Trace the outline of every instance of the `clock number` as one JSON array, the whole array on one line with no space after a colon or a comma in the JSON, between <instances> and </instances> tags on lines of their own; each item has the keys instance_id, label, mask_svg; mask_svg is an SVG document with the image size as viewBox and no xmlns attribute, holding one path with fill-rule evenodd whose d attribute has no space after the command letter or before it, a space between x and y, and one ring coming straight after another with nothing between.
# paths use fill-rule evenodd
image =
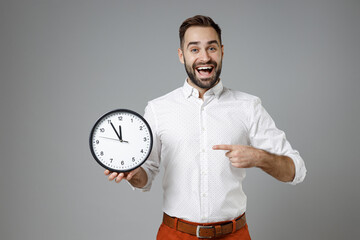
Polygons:
<instances>
[{"instance_id":1,"label":"clock number","mask_svg":"<svg viewBox=\"0 0 360 240\"><path fill-rule=\"evenodd\" d=\"M107 120L109 124L111 124L111 120Z\"/></svg>"},{"instance_id":2,"label":"clock number","mask_svg":"<svg viewBox=\"0 0 360 240\"><path fill-rule=\"evenodd\" d=\"M142 148L140 152L143 153L144 152Z\"/></svg>"},{"instance_id":3,"label":"clock number","mask_svg":"<svg viewBox=\"0 0 360 240\"><path fill-rule=\"evenodd\" d=\"M131 120L131 123L133 123L133 117Z\"/></svg>"},{"instance_id":4,"label":"clock number","mask_svg":"<svg viewBox=\"0 0 360 240\"><path fill-rule=\"evenodd\" d=\"M145 138L144 136L144 142L148 141L147 140L146 136Z\"/></svg>"},{"instance_id":5,"label":"clock number","mask_svg":"<svg viewBox=\"0 0 360 240\"><path fill-rule=\"evenodd\" d=\"M110 162L112 163L113 162L113 158L110 158Z\"/></svg>"},{"instance_id":6,"label":"clock number","mask_svg":"<svg viewBox=\"0 0 360 240\"><path fill-rule=\"evenodd\" d=\"M121 121L123 120L123 116L119 116L118 118L120 122Z\"/></svg>"},{"instance_id":7,"label":"clock number","mask_svg":"<svg viewBox=\"0 0 360 240\"><path fill-rule=\"evenodd\" d=\"M103 151L101 151L100 154L102 157L104 155Z\"/></svg>"},{"instance_id":8,"label":"clock number","mask_svg":"<svg viewBox=\"0 0 360 240\"><path fill-rule=\"evenodd\" d=\"M132 162L135 162L135 157L132 157Z\"/></svg>"},{"instance_id":9,"label":"clock number","mask_svg":"<svg viewBox=\"0 0 360 240\"><path fill-rule=\"evenodd\" d=\"M143 129L143 126L140 126L140 131L144 130Z\"/></svg>"},{"instance_id":10,"label":"clock number","mask_svg":"<svg viewBox=\"0 0 360 240\"><path fill-rule=\"evenodd\" d=\"M102 128L101 127L100 132L105 132L105 130L106 129Z\"/></svg>"},{"instance_id":11,"label":"clock number","mask_svg":"<svg viewBox=\"0 0 360 240\"><path fill-rule=\"evenodd\" d=\"M96 144L99 144L99 140L96 140Z\"/></svg>"},{"instance_id":12,"label":"clock number","mask_svg":"<svg viewBox=\"0 0 360 240\"><path fill-rule=\"evenodd\" d=\"M124 161L121 161L121 165L124 165Z\"/></svg>"}]
</instances>

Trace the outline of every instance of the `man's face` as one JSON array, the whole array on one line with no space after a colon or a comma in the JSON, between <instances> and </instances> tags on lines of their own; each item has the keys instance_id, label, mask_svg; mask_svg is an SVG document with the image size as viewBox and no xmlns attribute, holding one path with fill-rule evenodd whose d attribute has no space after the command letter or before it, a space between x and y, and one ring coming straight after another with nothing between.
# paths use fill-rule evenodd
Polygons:
<instances>
[{"instance_id":1,"label":"man's face","mask_svg":"<svg viewBox=\"0 0 360 240\"><path fill-rule=\"evenodd\" d=\"M214 86L218 82L222 66L223 50L223 46L221 46L217 33L212 27L206 27L194 26L187 29L184 36L184 42L182 48L178 50L179 59L185 66L185 68L191 82L200 88L204 89L208 89Z\"/></svg>"}]
</instances>

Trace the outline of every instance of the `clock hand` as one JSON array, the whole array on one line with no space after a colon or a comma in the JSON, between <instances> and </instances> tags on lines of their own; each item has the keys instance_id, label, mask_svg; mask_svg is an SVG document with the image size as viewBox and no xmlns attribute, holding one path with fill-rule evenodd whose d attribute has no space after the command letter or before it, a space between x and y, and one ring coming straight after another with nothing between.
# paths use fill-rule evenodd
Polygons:
<instances>
[{"instance_id":1,"label":"clock hand","mask_svg":"<svg viewBox=\"0 0 360 240\"><path fill-rule=\"evenodd\" d=\"M112 123L111 121L110 123L117 136L121 143L122 141L121 136L119 134L116 130L113 124Z\"/></svg>"},{"instance_id":2,"label":"clock hand","mask_svg":"<svg viewBox=\"0 0 360 240\"><path fill-rule=\"evenodd\" d=\"M119 139L106 137L100 136L98 137L112 140L119 141Z\"/></svg>"},{"instance_id":3,"label":"clock hand","mask_svg":"<svg viewBox=\"0 0 360 240\"><path fill-rule=\"evenodd\" d=\"M122 137L121 124L120 126L119 124L119 131L120 137L120 141L124 141L122 139Z\"/></svg>"},{"instance_id":4,"label":"clock hand","mask_svg":"<svg viewBox=\"0 0 360 240\"><path fill-rule=\"evenodd\" d=\"M123 142L128 143L128 141L124 141L122 140L121 131L121 127L119 124L119 128L120 134L117 132L113 124L112 123L111 121L111 125L117 136L120 142Z\"/></svg>"},{"instance_id":5,"label":"clock hand","mask_svg":"<svg viewBox=\"0 0 360 240\"><path fill-rule=\"evenodd\" d=\"M128 143L128 141L126 141L122 140L122 132L121 128L122 130L121 125L119 125L120 141L123 142Z\"/></svg>"}]
</instances>

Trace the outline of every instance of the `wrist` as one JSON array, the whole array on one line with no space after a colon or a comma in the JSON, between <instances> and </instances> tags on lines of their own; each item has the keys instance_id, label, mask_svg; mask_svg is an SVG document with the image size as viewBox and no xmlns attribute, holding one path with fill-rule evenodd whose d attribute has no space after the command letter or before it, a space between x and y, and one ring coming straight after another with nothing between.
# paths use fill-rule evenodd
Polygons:
<instances>
[{"instance_id":1,"label":"wrist","mask_svg":"<svg viewBox=\"0 0 360 240\"><path fill-rule=\"evenodd\" d=\"M140 167L138 172L133 176L129 182L132 186L137 188L141 188L145 186L148 180L148 179L147 175L145 171L142 167Z\"/></svg>"},{"instance_id":2,"label":"wrist","mask_svg":"<svg viewBox=\"0 0 360 240\"><path fill-rule=\"evenodd\" d=\"M258 149L257 154L257 162L256 167L263 169L267 169L272 164L269 164L275 160L275 155L268 152L264 150Z\"/></svg>"}]
</instances>

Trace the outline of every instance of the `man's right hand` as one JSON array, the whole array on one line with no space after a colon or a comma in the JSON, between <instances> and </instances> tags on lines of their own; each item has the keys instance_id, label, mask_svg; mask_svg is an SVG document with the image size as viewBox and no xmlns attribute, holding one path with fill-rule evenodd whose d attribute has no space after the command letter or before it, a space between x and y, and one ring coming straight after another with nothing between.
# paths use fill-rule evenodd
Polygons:
<instances>
[{"instance_id":1,"label":"man's right hand","mask_svg":"<svg viewBox=\"0 0 360 240\"><path fill-rule=\"evenodd\" d=\"M115 178L115 182L118 183L125 179L133 186L139 188L141 188L145 186L147 182L147 175L143 168L141 167L140 167L128 172L123 173L113 172L106 170L105 169L104 174L108 176L109 181L113 181Z\"/></svg>"}]
</instances>

